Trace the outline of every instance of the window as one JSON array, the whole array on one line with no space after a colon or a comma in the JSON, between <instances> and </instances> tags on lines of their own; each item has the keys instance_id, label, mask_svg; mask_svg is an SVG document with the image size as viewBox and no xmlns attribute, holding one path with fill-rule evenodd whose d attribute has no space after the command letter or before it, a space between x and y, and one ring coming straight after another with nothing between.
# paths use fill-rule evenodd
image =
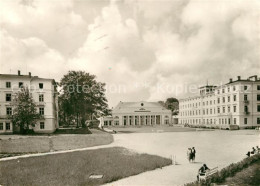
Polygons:
<instances>
[{"instance_id":1,"label":"window","mask_svg":"<svg viewBox=\"0 0 260 186\"><path fill-rule=\"evenodd\" d=\"M248 96L246 95L244 95L244 100L247 101L248 100Z\"/></svg>"},{"instance_id":2,"label":"window","mask_svg":"<svg viewBox=\"0 0 260 186\"><path fill-rule=\"evenodd\" d=\"M23 82L19 82L19 88L22 88L23 86Z\"/></svg>"},{"instance_id":3,"label":"window","mask_svg":"<svg viewBox=\"0 0 260 186\"><path fill-rule=\"evenodd\" d=\"M0 130L3 130L3 123L0 123Z\"/></svg>"},{"instance_id":4,"label":"window","mask_svg":"<svg viewBox=\"0 0 260 186\"><path fill-rule=\"evenodd\" d=\"M236 106L233 106L233 111L236 112Z\"/></svg>"},{"instance_id":5,"label":"window","mask_svg":"<svg viewBox=\"0 0 260 186\"><path fill-rule=\"evenodd\" d=\"M39 102L44 102L44 96L45 95L41 94L39 96Z\"/></svg>"},{"instance_id":6,"label":"window","mask_svg":"<svg viewBox=\"0 0 260 186\"><path fill-rule=\"evenodd\" d=\"M228 92L230 92L230 87L228 87Z\"/></svg>"},{"instance_id":7,"label":"window","mask_svg":"<svg viewBox=\"0 0 260 186\"><path fill-rule=\"evenodd\" d=\"M12 95L8 93L7 95L6 93L6 101L8 102L12 101Z\"/></svg>"},{"instance_id":8,"label":"window","mask_svg":"<svg viewBox=\"0 0 260 186\"><path fill-rule=\"evenodd\" d=\"M236 124L236 118L234 118L234 124Z\"/></svg>"},{"instance_id":9,"label":"window","mask_svg":"<svg viewBox=\"0 0 260 186\"><path fill-rule=\"evenodd\" d=\"M225 93L225 89L222 89L222 93Z\"/></svg>"},{"instance_id":10,"label":"window","mask_svg":"<svg viewBox=\"0 0 260 186\"><path fill-rule=\"evenodd\" d=\"M218 98L218 105L220 102L220 98Z\"/></svg>"},{"instance_id":11,"label":"window","mask_svg":"<svg viewBox=\"0 0 260 186\"><path fill-rule=\"evenodd\" d=\"M225 103L225 97L223 97L223 103Z\"/></svg>"},{"instance_id":12,"label":"window","mask_svg":"<svg viewBox=\"0 0 260 186\"><path fill-rule=\"evenodd\" d=\"M220 90L218 90L218 94L220 94Z\"/></svg>"},{"instance_id":13,"label":"window","mask_svg":"<svg viewBox=\"0 0 260 186\"><path fill-rule=\"evenodd\" d=\"M230 106L228 106L228 114L230 111Z\"/></svg>"},{"instance_id":14,"label":"window","mask_svg":"<svg viewBox=\"0 0 260 186\"><path fill-rule=\"evenodd\" d=\"M257 90L260 90L260 85L257 85Z\"/></svg>"},{"instance_id":15,"label":"window","mask_svg":"<svg viewBox=\"0 0 260 186\"><path fill-rule=\"evenodd\" d=\"M244 112L248 112L248 106L244 106Z\"/></svg>"},{"instance_id":16,"label":"window","mask_svg":"<svg viewBox=\"0 0 260 186\"><path fill-rule=\"evenodd\" d=\"M244 118L244 124L247 124L247 118Z\"/></svg>"},{"instance_id":17,"label":"window","mask_svg":"<svg viewBox=\"0 0 260 186\"><path fill-rule=\"evenodd\" d=\"M230 102L230 96L228 96L228 102Z\"/></svg>"},{"instance_id":18,"label":"window","mask_svg":"<svg viewBox=\"0 0 260 186\"><path fill-rule=\"evenodd\" d=\"M44 115L44 108L42 107L39 108L39 113L40 115Z\"/></svg>"},{"instance_id":19,"label":"window","mask_svg":"<svg viewBox=\"0 0 260 186\"><path fill-rule=\"evenodd\" d=\"M260 124L260 118L257 118L257 124Z\"/></svg>"},{"instance_id":20,"label":"window","mask_svg":"<svg viewBox=\"0 0 260 186\"><path fill-rule=\"evenodd\" d=\"M233 87L233 91L236 91L236 87L234 85Z\"/></svg>"},{"instance_id":21,"label":"window","mask_svg":"<svg viewBox=\"0 0 260 186\"><path fill-rule=\"evenodd\" d=\"M39 89L43 89L43 83L39 83Z\"/></svg>"},{"instance_id":22,"label":"window","mask_svg":"<svg viewBox=\"0 0 260 186\"><path fill-rule=\"evenodd\" d=\"M44 122L40 122L40 129L44 129L45 127L45 123Z\"/></svg>"},{"instance_id":23,"label":"window","mask_svg":"<svg viewBox=\"0 0 260 186\"><path fill-rule=\"evenodd\" d=\"M10 130L11 128L10 127L10 123L6 123L6 130Z\"/></svg>"},{"instance_id":24,"label":"window","mask_svg":"<svg viewBox=\"0 0 260 186\"><path fill-rule=\"evenodd\" d=\"M6 82L6 88L11 88L11 82Z\"/></svg>"},{"instance_id":25,"label":"window","mask_svg":"<svg viewBox=\"0 0 260 186\"><path fill-rule=\"evenodd\" d=\"M260 101L260 95L258 93L257 97L257 101Z\"/></svg>"},{"instance_id":26,"label":"window","mask_svg":"<svg viewBox=\"0 0 260 186\"><path fill-rule=\"evenodd\" d=\"M6 110L6 114L8 115L12 115L12 108L11 107L7 107Z\"/></svg>"},{"instance_id":27,"label":"window","mask_svg":"<svg viewBox=\"0 0 260 186\"><path fill-rule=\"evenodd\" d=\"M233 98L234 101L236 101L236 95L234 95Z\"/></svg>"},{"instance_id":28,"label":"window","mask_svg":"<svg viewBox=\"0 0 260 186\"><path fill-rule=\"evenodd\" d=\"M245 84L244 89L244 90L248 90L246 89L248 88Z\"/></svg>"},{"instance_id":29,"label":"window","mask_svg":"<svg viewBox=\"0 0 260 186\"><path fill-rule=\"evenodd\" d=\"M260 112L260 105L257 105L257 112Z\"/></svg>"},{"instance_id":30,"label":"window","mask_svg":"<svg viewBox=\"0 0 260 186\"><path fill-rule=\"evenodd\" d=\"M223 107L223 113L225 113L225 107Z\"/></svg>"}]
</instances>

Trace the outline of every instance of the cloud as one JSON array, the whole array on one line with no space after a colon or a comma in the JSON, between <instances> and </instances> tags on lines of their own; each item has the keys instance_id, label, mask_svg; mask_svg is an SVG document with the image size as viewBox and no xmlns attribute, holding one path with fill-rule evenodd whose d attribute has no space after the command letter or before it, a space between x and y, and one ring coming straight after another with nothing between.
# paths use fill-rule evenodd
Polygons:
<instances>
[{"instance_id":1,"label":"cloud","mask_svg":"<svg viewBox=\"0 0 260 186\"><path fill-rule=\"evenodd\" d=\"M140 1L133 0L103 1L62 1L62 3L38 0L36 1L13 1L1 1L0 21L1 27L1 61L10 61L11 67L24 66L24 61L37 74L48 74L41 69L47 68L52 76L61 76L69 70L84 70L96 75L99 81L106 82L108 91L107 95L110 105L114 106L119 101L136 101L140 100L153 101L163 100L169 97L183 97L193 94L187 90L189 85L204 85L207 81L211 84L227 83L228 79L240 75L244 78L259 73L260 64L259 41L259 2L255 0L245 1L240 0L234 1L225 0L221 1L189 0L165 0L158 2L150 0ZM3 64L5 71L9 68L7 64ZM41 66L44 62L48 65Z\"/></svg>"}]
</instances>

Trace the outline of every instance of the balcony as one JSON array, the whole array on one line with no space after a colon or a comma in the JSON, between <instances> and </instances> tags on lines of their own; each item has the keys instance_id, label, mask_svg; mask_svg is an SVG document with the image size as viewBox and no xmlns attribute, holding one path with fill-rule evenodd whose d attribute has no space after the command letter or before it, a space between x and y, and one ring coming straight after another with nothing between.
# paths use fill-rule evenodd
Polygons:
<instances>
[{"instance_id":1,"label":"balcony","mask_svg":"<svg viewBox=\"0 0 260 186\"><path fill-rule=\"evenodd\" d=\"M249 115L251 113L247 111L244 112L245 115Z\"/></svg>"},{"instance_id":2,"label":"balcony","mask_svg":"<svg viewBox=\"0 0 260 186\"><path fill-rule=\"evenodd\" d=\"M249 100L244 100L244 104L249 104Z\"/></svg>"}]
</instances>

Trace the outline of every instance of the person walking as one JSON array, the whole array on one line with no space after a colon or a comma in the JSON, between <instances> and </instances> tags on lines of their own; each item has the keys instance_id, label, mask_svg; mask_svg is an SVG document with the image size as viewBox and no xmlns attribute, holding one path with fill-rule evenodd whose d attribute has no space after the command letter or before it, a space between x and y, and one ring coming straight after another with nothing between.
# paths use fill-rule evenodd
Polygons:
<instances>
[{"instance_id":1,"label":"person walking","mask_svg":"<svg viewBox=\"0 0 260 186\"><path fill-rule=\"evenodd\" d=\"M192 156L191 148L188 148L187 154L187 158L189 162L191 162Z\"/></svg>"},{"instance_id":2,"label":"person walking","mask_svg":"<svg viewBox=\"0 0 260 186\"><path fill-rule=\"evenodd\" d=\"M196 152L195 147L192 147L191 151L192 155L192 162L195 162L195 158Z\"/></svg>"}]
</instances>

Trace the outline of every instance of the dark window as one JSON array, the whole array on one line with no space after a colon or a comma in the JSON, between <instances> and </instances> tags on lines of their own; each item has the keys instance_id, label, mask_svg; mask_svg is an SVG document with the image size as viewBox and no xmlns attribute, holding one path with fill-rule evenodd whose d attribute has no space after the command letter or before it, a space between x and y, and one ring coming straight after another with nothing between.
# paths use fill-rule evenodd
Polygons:
<instances>
[{"instance_id":1,"label":"dark window","mask_svg":"<svg viewBox=\"0 0 260 186\"><path fill-rule=\"evenodd\" d=\"M222 93L225 93L225 89L222 89Z\"/></svg>"},{"instance_id":2,"label":"dark window","mask_svg":"<svg viewBox=\"0 0 260 186\"><path fill-rule=\"evenodd\" d=\"M8 102L12 101L12 95L10 94L6 94L6 101Z\"/></svg>"},{"instance_id":3,"label":"dark window","mask_svg":"<svg viewBox=\"0 0 260 186\"><path fill-rule=\"evenodd\" d=\"M22 88L23 86L23 82L19 82L19 88Z\"/></svg>"},{"instance_id":4,"label":"dark window","mask_svg":"<svg viewBox=\"0 0 260 186\"><path fill-rule=\"evenodd\" d=\"M7 107L6 110L6 114L8 115L12 115L12 108L11 107Z\"/></svg>"},{"instance_id":5,"label":"dark window","mask_svg":"<svg viewBox=\"0 0 260 186\"><path fill-rule=\"evenodd\" d=\"M244 100L247 101L248 100L248 96L246 95L244 95Z\"/></svg>"},{"instance_id":6,"label":"dark window","mask_svg":"<svg viewBox=\"0 0 260 186\"><path fill-rule=\"evenodd\" d=\"M3 130L3 123L0 123L0 130Z\"/></svg>"},{"instance_id":7,"label":"dark window","mask_svg":"<svg viewBox=\"0 0 260 186\"><path fill-rule=\"evenodd\" d=\"M235 85L234 87L233 85L233 91L237 90L236 89Z\"/></svg>"},{"instance_id":8,"label":"dark window","mask_svg":"<svg viewBox=\"0 0 260 186\"><path fill-rule=\"evenodd\" d=\"M6 88L11 88L11 82L6 82Z\"/></svg>"},{"instance_id":9,"label":"dark window","mask_svg":"<svg viewBox=\"0 0 260 186\"><path fill-rule=\"evenodd\" d=\"M236 118L234 118L234 124L236 124Z\"/></svg>"},{"instance_id":10,"label":"dark window","mask_svg":"<svg viewBox=\"0 0 260 186\"><path fill-rule=\"evenodd\" d=\"M220 102L220 98L218 98L218 105Z\"/></svg>"},{"instance_id":11,"label":"dark window","mask_svg":"<svg viewBox=\"0 0 260 186\"><path fill-rule=\"evenodd\" d=\"M230 96L228 96L228 102L230 102Z\"/></svg>"},{"instance_id":12,"label":"dark window","mask_svg":"<svg viewBox=\"0 0 260 186\"><path fill-rule=\"evenodd\" d=\"M223 113L225 113L225 107L223 107Z\"/></svg>"},{"instance_id":13,"label":"dark window","mask_svg":"<svg viewBox=\"0 0 260 186\"><path fill-rule=\"evenodd\" d=\"M248 106L244 106L244 112L248 112Z\"/></svg>"},{"instance_id":14,"label":"dark window","mask_svg":"<svg viewBox=\"0 0 260 186\"><path fill-rule=\"evenodd\" d=\"M244 124L247 124L247 118L244 118Z\"/></svg>"},{"instance_id":15,"label":"dark window","mask_svg":"<svg viewBox=\"0 0 260 186\"><path fill-rule=\"evenodd\" d=\"M244 90L247 90L248 87L246 86L244 86Z\"/></svg>"},{"instance_id":16,"label":"dark window","mask_svg":"<svg viewBox=\"0 0 260 186\"><path fill-rule=\"evenodd\" d=\"M257 105L257 111L260 112L260 105Z\"/></svg>"},{"instance_id":17,"label":"dark window","mask_svg":"<svg viewBox=\"0 0 260 186\"><path fill-rule=\"evenodd\" d=\"M43 89L43 83L39 83L39 89Z\"/></svg>"},{"instance_id":18,"label":"dark window","mask_svg":"<svg viewBox=\"0 0 260 186\"><path fill-rule=\"evenodd\" d=\"M236 106L233 107L234 112L236 112Z\"/></svg>"},{"instance_id":19,"label":"dark window","mask_svg":"<svg viewBox=\"0 0 260 186\"><path fill-rule=\"evenodd\" d=\"M257 85L257 90L260 90L260 85Z\"/></svg>"},{"instance_id":20,"label":"dark window","mask_svg":"<svg viewBox=\"0 0 260 186\"><path fill-rule=\"evenodd\" d=\"M236 101L236 95L234 95L233 100Z\"/></svg>"},{"instance_id":21,"label":"dark window","mask_svg":"<svg viewBox=\"0 0 260 186\"><path fill-rule=\"evenodd\" d=\"M223 97L223 103L225 103L225 97Z\"/></svg>"},{"instance_id":22,"label":"dark window","mask_svg":"<svg viewBox=\"0 0 260 186\"><path fill-rule=\"evenodd\" d=\"M258 93L257 97L257 101L260 101L260 95Z\"/></svg>"},{"instance_id":23,"label":"dark window","mask_svg":"<svg viewBox=\"0 0 260 186\"><path fill-rule=\"evenodd\" d=\"M39 96L39 102L44 102L44 96L45 95L41 94Z\"/></svg>"},{"instance_id":24,"label":"dark window","mask_svg":"<svg viewBox=\"0 0 260 186\"><path fill-rule=\"evenodd\" d=\"M6 130L10 130L10 123L6 123Z\"/></svg>"},{"instance_id":25,"label":"dark window","mask_svg":"<svg viewBox=\"0 0 260 186\"><path fill-rule=\"evenodd\" d=\"M257 124L260 124L260 118L257 118Z\"/></svg>"},{"instance_id":26,"label":"dark window","mask_svg":"<svg viewBox=\"0 0 260 186\"><path fill-rule=\"evenodd\" d=\"M44 129L45 127L45 123L44 122L40 122L40 129Z\"/></svg>"},{"instance_id":27,"label":"dark window","mask_svg":"<svg viewBox=\"0 0 260 186\"><path fill-rule=\"evenodd\" d=\"M39 113L40 115L44 115L44 108L42 107L39 108Z\"/></svg>"}]
</instances>

